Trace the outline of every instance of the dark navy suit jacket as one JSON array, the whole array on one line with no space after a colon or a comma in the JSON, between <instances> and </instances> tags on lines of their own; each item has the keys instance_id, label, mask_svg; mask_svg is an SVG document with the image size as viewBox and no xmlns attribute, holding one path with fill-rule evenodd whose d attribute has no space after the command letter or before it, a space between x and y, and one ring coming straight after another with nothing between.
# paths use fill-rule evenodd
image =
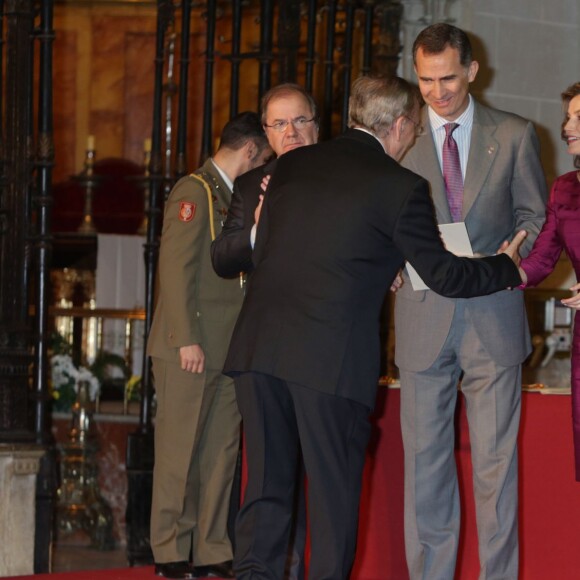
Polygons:
<instances>
[{"instance_id":1,"label":"dark navy suit jacket","mask_svg":"<svg viewBox=\"0 0 580 580\"><path fill-rule=\"evenodd\" d=\"M264 201L253 256L255 268L249 279L246 297L234 332L224 370L229 375L250 371L262 373L374 407L380 360L379 314L385 293L405 259L412 264L429 287L448 296L465 297L492 292L521 283L517 269L506 255L482 259L458 258L445 250L440 239L427 182L386 155L379 141L367 133L352 129L334 140L293 150L279 158Z\"/></svg>"}]
</instances>

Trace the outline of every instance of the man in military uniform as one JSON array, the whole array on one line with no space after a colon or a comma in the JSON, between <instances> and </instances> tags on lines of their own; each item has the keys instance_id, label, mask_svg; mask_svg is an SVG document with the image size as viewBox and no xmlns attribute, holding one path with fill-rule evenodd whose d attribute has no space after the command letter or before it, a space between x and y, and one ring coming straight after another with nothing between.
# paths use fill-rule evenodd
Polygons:
<instances>
[{"instance_id":1,"label":"man in military uniform","mask_svg":"<svg viewBox=\"0 0 580 580\"><path fill-rule=\"evenodd\" d=\"M239 445L239 415L232 381L221 373L231 334L244 296L239 280L228 280L218 277L213 270L210 258L210 243L220 231L230 202L233 182L239 175L265 162L271 154L258 114L247 112L236 116L224 127L218 152L193 174L183 178L175 185L166 203L159 261L159 295L147 346L152 362L157 400L151 529L151 540L156 574L168 578L192 578L201 576L234 577L231 570L232 550L227 531L229 500Z\"/></svg>"}]
</instances>

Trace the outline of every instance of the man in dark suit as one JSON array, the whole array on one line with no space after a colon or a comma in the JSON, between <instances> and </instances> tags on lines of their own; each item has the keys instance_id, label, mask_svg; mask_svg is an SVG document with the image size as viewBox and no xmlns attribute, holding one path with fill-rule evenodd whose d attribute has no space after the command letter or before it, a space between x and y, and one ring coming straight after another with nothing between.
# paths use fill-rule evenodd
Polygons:
<instances>
[{"instance_id":1,"label":"man in dark suit","mask_svg":"<svg viewBox=\"0 0 580 580\"><path fill-rule=\"evenodd\" d=\"M247 450L248 480L244 502L237 519L234 567L237 579L282 579L291 522L296 468L301 447L308 481L311 551L309 579L342 579L348 576L354 557L361 479L370 427L368 417L374 405L379 369L379 312L385 293L405 259L409 259L428 284L444 294L463 297L500 290L521 283L517 268L506 255L478 260L456 257L446 252L440 240L426 181L396 163L413 141L419 116L418 92L407 82L397 78L389 80L364 77L355 81L351 95L349 131L335 140L291 151L279 159L264 200L254 252L255 267L223 370L236 377L236 395L244 422Z\"/></svg>"},{"instance_id":2,"label":"man in dark suit","mask_svg":"<svg viewBox=\"0 0 580 580\"><path fill-rule=\"evenodd\" d=\"M244 174L235 181L232 198L227 217L222 230L211 245L212 264L217 274L223 277L230 278L238 276L242 272L249 272L253 269L252 258L252 232L256 221L255 213L260 201L263 179L273 173L276 163L275 159L270 162ZM261 104L261 118L270 146L277 157L296 148L316 143L318 139L318 115L316 103L310 94L297 84L285 83L272 88L264 94Z\"/></svg>"},{"instance_id":3,"label":"man in dark suit","mask_svg":"<svg viewBox=\"0 0 580 580\"><path fill-rule=\"evenodd\" d=\"M447 298L428 290L414 290L408 282L397 293L395 310L396 326L396 363L400 370L402 432L405 451L405 534L408 569L412 580L428 580L454 577L460 525L459 491L454 456L454 414L460 378L469 422L481 573L480 579L516 580L518 576L518 515L517 440L520 414L521 364L531 351L531 346L522 290L506 291L467 300ZM544 220L547 191L539 156L539 145L532 123L518 116L484 106L471 97L468 90L478 71L478 63L473 59L469 39L464 31L448 24L438 23L423 30L416 39L413 51L419 86L427 106L421 122L427 129L403 159L403 165L429 180L438 223L464 222L475 254L491 255L520 228L528 231L522 254L528 254ZM460 160L458 205L448 199L446 185L451 169L445 170L446 131L452 130ZM455 218L450 207L457 207Z\"/></svg>"},{"instance_id":4,"label":"man in dark suit","mask_svg":"<svg viewBox=\"0 0 580 580\"><path fill-rule=\"evenodd\" d=\"M274 170L276 163L276 159L238 177L234 183L232 198L227 217L221 232L212 243L211 248L212 264L217 274L227 278L231 278L250 273L253 268L252 260L253 240L255 233L255 226L261 206L264 179L269 177ZM261 120L271 148L278 158L290 150L316 143L318 138L318 113L316 103L312 96L299 85L291 83L283 83L272 88L263 95L261 103ZM303 555L306 536L306 521L304 488L302 485L297 492L295 530L292 536L288 565L288 580L304 578L304 564ZM303 472L301 469L297 475L299 480L303 480Z\"/></svg>"}]
</instances>

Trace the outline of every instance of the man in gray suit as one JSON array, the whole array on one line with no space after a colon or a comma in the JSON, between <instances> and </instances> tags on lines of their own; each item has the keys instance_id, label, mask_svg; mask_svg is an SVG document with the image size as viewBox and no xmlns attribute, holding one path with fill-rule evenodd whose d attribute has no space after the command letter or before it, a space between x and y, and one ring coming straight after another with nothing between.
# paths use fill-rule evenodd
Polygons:
<instances>
[{"instance_id":1,"label":"man in gray suit","mask_svg":"<svg viewBox=\"0 0 580 580\"><path fill-rule=\"evenodd\" d=\"M405 457L405 536L407 561L411 580L451 580L454 576L460 525L459 496L454 455L454 414L459 381L465 398L469 423L481 569L480 579L516 579L518 575L517 472L517 440L520 416L521 366L531 349L522 291L515 289L470 299L446 298L432 291L414 290L407 277L396 298L396 360L401 376L401 418ZM472 59L470 42L463 30L440 22L421 31L413 46L414 63L421 93L428 106L423 112L422 124L427 129L404 159L403 165L428 179L439 224L464 221L475 254L491 255L519 229L529 232L521 251L527 255L542 225L547 191L540 162L538 141L532 123L517 116L483 106L469 95L469 86L478 72L478 63ZM445 160L446 134L451 132L455 141L461 167L453 173ZM447 201L454 175L461 189L458 200ZM459 211L454 220L449 206Z\"/></svg>"},{"instance_id":2,"label":"man in gray suit","mask_svg":"<svg viewBox=\"0 0 580 580\"><path fill-rule=\"evenodd\" d=\"M354 557L363 466L370 429L368 416L375 403L379 366L378 314L386 291L405 259L409 260L426 282L444 295L469 297L520 285L520 277L510 260L501 255L477 260L452 256L441 245L426 181L396 163L415 138L415 128L419 123L419 101L412 85L401 79L358 78L353 85L349 103L349 130L329 142L300 147L279 158L265 197L252 258L255 265L224 365L224 373L236 377L237 399L244 423L248 477L245 497L236 522L235 572L238 580L277 580L284 579L299 451L303 458L307 478L311 549L308 576L311 580L347 580Z\"/></svg>"}]
</instances>

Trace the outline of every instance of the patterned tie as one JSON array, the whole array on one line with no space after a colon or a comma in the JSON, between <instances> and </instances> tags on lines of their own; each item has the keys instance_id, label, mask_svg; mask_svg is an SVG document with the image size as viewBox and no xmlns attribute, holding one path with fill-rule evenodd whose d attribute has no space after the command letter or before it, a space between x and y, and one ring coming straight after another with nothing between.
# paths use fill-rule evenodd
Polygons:
<instances>
[{"instance_id":1,"label":"patterned tie","mask_svg":"<svg viewBox=\"0 0 580 580\"><path fill-rule=\"evenodd\" d=\"M452 218L454 222L461 221L462 217L463 185L463 180L457 144L452 135L453 131L459 126L457 123L449 123L444 125L446 136L444 141L442 150L443 170L443 176L446 188L448 202Z\"/></svg>"}]
</instances>

